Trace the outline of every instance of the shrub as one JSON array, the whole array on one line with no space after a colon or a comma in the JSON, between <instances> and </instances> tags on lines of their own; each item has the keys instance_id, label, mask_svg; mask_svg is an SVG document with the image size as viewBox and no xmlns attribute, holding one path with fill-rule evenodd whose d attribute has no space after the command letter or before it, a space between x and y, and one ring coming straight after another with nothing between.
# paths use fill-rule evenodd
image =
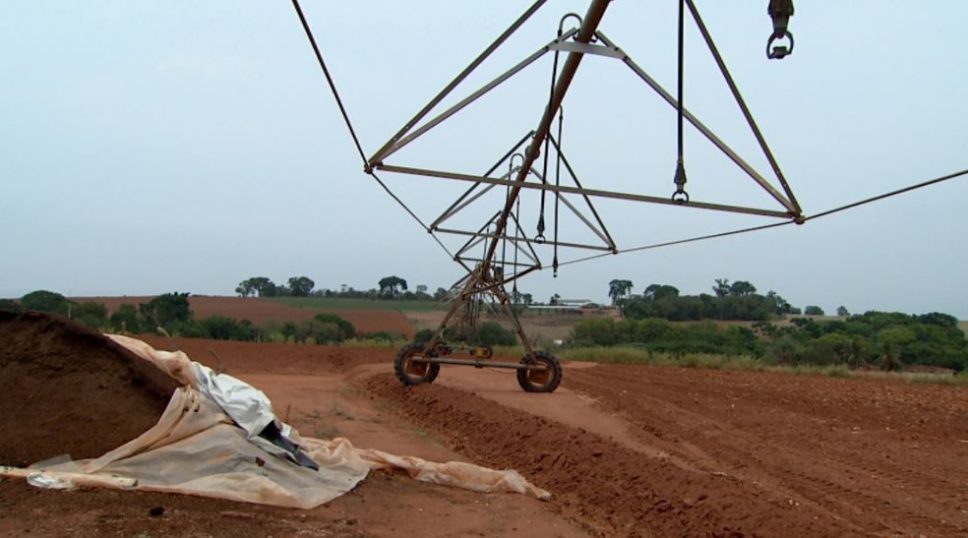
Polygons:
<instances>
[{"instance_id":1,"label":"shrub","mask_svg":"<svg viewBox=\"0 0 968 538\"><path fill-rule=\"evenodd\" d=\"M497 322L488 321L480 324L476 329L469 339L469 343L476 345L499 346L512 346L517 343L517 339L515 335L512 331L506 329Z\"/></svg>"},{"instance_id":2,"label":"shrub","mask_svg":"<svg viewBox=\"0 0 968 538\"><path fill-rule=\"evenodd\" d=\"M414 339L414 343L421 344L427 343L434 335L435 331L431 329L423 329L415 333Z\"/></svg>"},{"instance_id":3,"label":"shrub","mask_svg":"<svg viewBox=\"0 0 968 538\"><path fill-rule=\"evenodd\" d=\"M64 296L58 293L45 290L37 290L24 295L20 300L20 304L23 310L34 311L63 315L67 315L69 302Z\"/></svg>"},{"instance_id":4,"label":"shrub","mask_svg":"<svg viewBox=\"0 0 968 538\"><path fill-rule=\"evenodd\" d=\"M238 321L232 318L219 315L215 315L197 322L200 333L202 337L218 340L252 341L257 339L258 332L248 320Z\"/></svg>"},{"instance_id":5,"label":"shrub","mask_svg":"<svg viewBox=\"0 0 968 538\"><path fill-rule=\"evenodd\" d=\"M393 332L379 331L380 332L367 333L361 336L367 339L382 342L396 342L407 339L403 334Z\"/></svg>"},{"instance_id":6,"label":"shrub","mask_svg":"<svg viewBox=\"0 0 968 538\"><path fill-rule=\"evenodd\" d=\"M73 304L71 310L71 318L76 322L86 326L92 329L100 329L106 325L108 319L106 306L102 303L86 302L85 303Z\"/></svg>"},{"instance_id":7,"label":"shrub","mask_svg":"<svg viewBox=\"0 0 968 538\"><path fill-rule=\"evenodd\" d=\"M5 311L18 313L22 311L20 303L15 300L11 299L0 299L0 311Z\"/></svg>"},{"instance_id":8,"label":"shrub","mask_svg":"<svg viewBox=\"0 0 968 538\"><path fill-rule=\"evenodd\" d=\"M134 305L125 303L121 305L109 318L110 326L116 331L121 332L140 333L144 330L142 322L138 315L138 311Z\"/></svg>"},{"instance_id":9,"label":"shrub","mask_svg":"<svg viewBox=\"0 0 968 538\"><path fill-rule=\"evenodd\" d=\"M339 329L342 335L340 340L356 337L356 330L354 325L350 322L334 314L328 313L320 313L315 316L314 320L321 323L326 323L335 324Z\"/></svg>"}]
</instances>

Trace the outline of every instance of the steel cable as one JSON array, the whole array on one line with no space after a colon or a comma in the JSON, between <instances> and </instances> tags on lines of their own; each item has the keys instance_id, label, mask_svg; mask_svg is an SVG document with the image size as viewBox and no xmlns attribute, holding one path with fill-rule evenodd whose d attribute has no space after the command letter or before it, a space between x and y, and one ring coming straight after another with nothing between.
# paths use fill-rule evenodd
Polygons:
<instances>
[{"instance_id":1,"label":"steel cable","mask_svg":"<svg viewBox=\"0 0 968 538\"><path fill-rule=\"evenodd\" d=\"M369 175L426 231L430 234L435 241L451 258L457 260L454 255L422 220L380 179L369 165L358 136L353 126L347 111L320 51L311 29L297 0L292 0L293 5L320 66L333 96L337 104L345 124L363 163L365 172Z\"/></svg>"},{"instance_id":2,"label":"steel cable","mask_svg":"<svg viewBox=\"0 0 968 538\"><path fill-rule=\"evenodd\" d=\"M612 255L653 249L749 233L794 224L795 220L785 221L723 232L683 239L651 244L632 248L618 250L614 253L608 253L598 254L560 263L559 266L571 265ZM826 210L811 216L805 217L804 222L811 221L911 191L960 177L968 175L968 169L965 169L906 187L864 199L838 207Z\"/></svg>"}]
</instances>

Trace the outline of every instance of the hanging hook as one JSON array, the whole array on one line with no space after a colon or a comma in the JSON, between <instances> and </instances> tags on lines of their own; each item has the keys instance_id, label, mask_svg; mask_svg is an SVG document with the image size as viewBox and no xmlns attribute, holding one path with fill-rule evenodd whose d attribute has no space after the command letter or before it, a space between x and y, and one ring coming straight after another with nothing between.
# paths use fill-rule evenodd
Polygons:
<instances>
[{"instance_id":1,"label":"hanging hook","mask_svg":"<svg viewBox=\"0 0 968 538\"><path fill-rule=\"evenodd\" d=\"M770 59L781 59L793 53L794 43L793 35L787 29L789 22L789 18L794 15L794 11L793 0L769 0L768 11L773 23L773 31L768 39L767 48L767 57ZM784 38L788 38L789 42L789 47L782 45L774 45L775 42Z\"/></svg>"},{"instance_id":2,"label":"hanging hook","mask_svg":"<svg viewBox=\"0 0 968 538\"><path fill-rule=\"evenodd\" d=\"M775 35L771 35L767 44L767 55L768 59L782 59L792 53L794 48L794 40L792 32L787 31L783 37L786 37L789 41L789 47L782 45L773 46L774 42L779 38Z\"/></svg>"},{"instance_id":3,"label":"hanging hook","mask_svg":"<svg viewBox=\"0 0 968 538\"><path fill-rule=\"evenodd\" d=\"M685 185L687 181L684 165L684 126L683 121L684 111L684 22L685 0L680 0L678 16L678 41L677 118L677 147L678 151L677 164L674 179L676 189L671 198L675 203L682 204L689 201L689 196L685 189Z\"/></svg>"},{"instance_id":4,"label":"hanging hook","mask_svg":"<svg viewBox=\"0 0 968 538\"><path fill-rule=\"evenodd\" d=\"M687 181L683 160L680 158L677 162L677 166L674 179L676 189L671 198L676 203L681 204L689 202L689 195L685 190L685 185Z\"/></svg>"}]
</instances>

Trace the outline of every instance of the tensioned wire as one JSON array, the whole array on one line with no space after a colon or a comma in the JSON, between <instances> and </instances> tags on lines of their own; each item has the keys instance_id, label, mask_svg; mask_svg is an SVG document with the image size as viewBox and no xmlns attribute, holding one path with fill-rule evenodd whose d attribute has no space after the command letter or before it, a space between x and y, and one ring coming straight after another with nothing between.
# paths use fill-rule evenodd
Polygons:
<instances>
[{"instance_id":1,"label":"tensioned wire","mask_svg":"<svg viewBox=\"0 0 968 538\"><path fill-rule=\"evenodd\" d=\"M790 220L762 225L683 239L651 244L625 249L620 249L614 253L597 254L560 263L560 266L569 265L618 254L655 249L665 247L743 234L794 224L796 220ZM821 218L918 189L960 177L968 175L968 168L906 187L864 199L828 210L809 216L804 217L803 223Z\"/></svg>"},{"instance_id":2,"label":"tensioned wire","mask_svg":"<svg viewBox=\"0 0 968 538\"><path fill-rule=\"evenodd\" d=\"M369 175L426 231L430 234L438 245L447 253L449 257L456 260L455 256L418 216L381 180L370 166L363 150L362 145L354 128L332 77L323 58L309 25L301 9L298 0L292 0L293 5L312 47L319 65L322 70L332 94L337 104L343 119L363 163L365 172Z\"/></svg>"}]
</instances>

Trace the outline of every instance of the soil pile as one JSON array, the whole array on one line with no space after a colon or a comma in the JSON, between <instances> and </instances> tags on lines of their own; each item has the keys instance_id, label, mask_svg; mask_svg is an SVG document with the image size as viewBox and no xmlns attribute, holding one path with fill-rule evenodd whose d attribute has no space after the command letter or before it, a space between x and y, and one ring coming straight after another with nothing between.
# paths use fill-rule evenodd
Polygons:
<instances>
[{"instance_id":1,"label":"soil pile","mask_svg":"<svg viewBox=\"0 0 968 538\"><path fill-rule=\"evenodd\" d=\"M65 320L38 313L15 314L0 312L0 433L0 464L23 466L67 453L74 459L97 457L137 437L157 422L177 384L161 370L128 352L105 337Z\"/></svg>"}]
</instances>

